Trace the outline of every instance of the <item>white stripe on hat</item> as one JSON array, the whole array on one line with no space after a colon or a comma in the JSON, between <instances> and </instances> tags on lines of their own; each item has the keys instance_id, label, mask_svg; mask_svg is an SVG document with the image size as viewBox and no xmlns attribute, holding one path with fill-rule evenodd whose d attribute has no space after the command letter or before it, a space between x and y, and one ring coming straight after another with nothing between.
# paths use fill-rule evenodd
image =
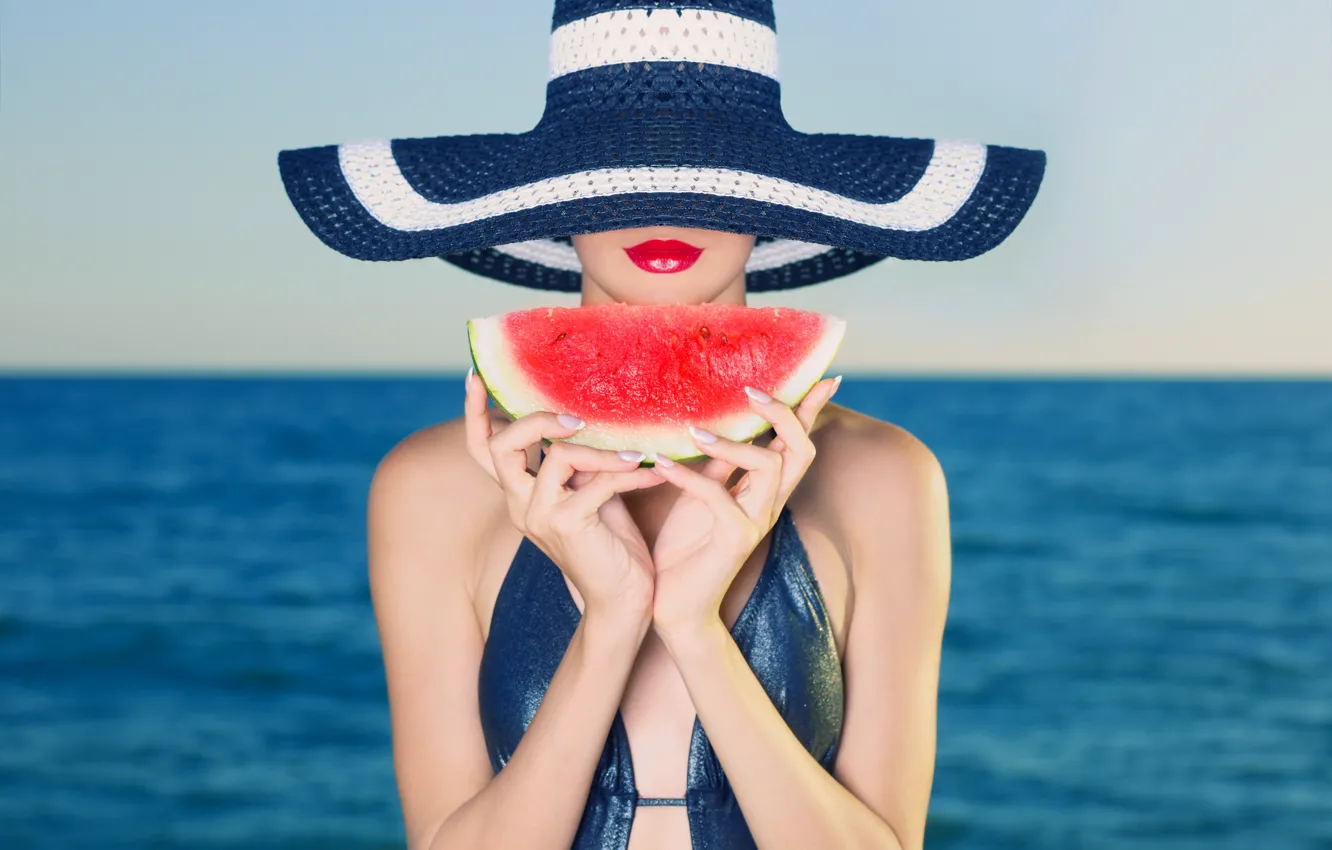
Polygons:
<instances>
[{"instance_id":1,"label":"white stripe on hat","mask_svg":"<svg viewBox=\"0 0 1332 850\"><path fill-rule=\"evenodd\" d=\"M548 239L535 239L526 241L493 246L495 250L517 259L535 263L562 271L581 272L583 267L573 246L565 242ZM751 273L762 271L809 259L833 250L830 246L788 239L780 239L775 241L754 245L744 270Z\"/></svg>"},{"instance_id":2,"label":"white stripe on hat","mask_svg":"<svg viewBox=\"0 0 1332 850\"><path fill-rule=\"evenodd\" d=\"M396 163L389 139L339 145L338 154L342 175L356 198L375 219L394 230L413 232L446 229L507 214L580 199L636 193L690 193L755 200L801 210L875 228L917 232L931 230L947 222L972 195L985 169L987 147L981 143L936 140L930 163L912 190L896 201L881 203L867 202L774 177L734 169L660 166L593 169L546 179L454 203L428 201L409 184Z\"/></svg>"},{"instance_id":3,"label":"white stripe on hat","mask_svg":"<svg viewBox=\"0 0 1332 850\"><path fill-rule=\"evenodd\" d=\"M581 262L573 246L565 243L549 239L535 239L526 241L492 246L495 250L515 258L563 271L582 272Z\"/></svg>"},{"instance_id":4,"label":"white stripe on hat","mask_svg":"<svg viewBox=\"0 0 1332 850\"><path fill-rule=\"evenodd\" d=\"M778 79L777 37L774 30L756 22L730 14L710 10L636 9L600 13L562 25L552 33L549 54L549 80L584 69L624 63L647 62L679 62L713 64L746 70Z\"/></svg>"},{"instance_id":5,"label":"white stripe on hat","mask_svg":"<svg viewBox=\"0 0 1332 850\"><path fill-rule=\"evenodd\" d=\"M745 267L745 272L757 272L780 267L809 259L834 250L831 246L788 239L780 239L772 242L759 244L754 247Z\"/></svg>"}]
</instances>

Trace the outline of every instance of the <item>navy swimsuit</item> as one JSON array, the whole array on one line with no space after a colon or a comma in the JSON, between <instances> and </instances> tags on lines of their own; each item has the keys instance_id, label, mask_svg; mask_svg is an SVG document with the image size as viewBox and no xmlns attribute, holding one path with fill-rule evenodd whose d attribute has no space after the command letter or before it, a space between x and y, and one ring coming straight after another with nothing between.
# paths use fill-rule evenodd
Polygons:
<instances>
[{"instance_id":1,"label":"navy swimsuit","mask_svg":"<svg viewBox=\"0 0 1332 850\"><path fill-rule=\"evenodd\" d=\"M754 589L730 631L749 665L798 740L828 771L832 771L843 720L844 696L842 672L826 607L791 515L784 509L773 529L771 546ZM562 659L581 616L558 567L537 547L524 537L499 592L479 671L479 708L489 756L496 774L507 764L532 719ZM621 713L617 710L588 795L588 800L571 850L626 850L637 805L685 805L693 850L727 850L756 846L727 779L699 721L695 718L688 758L687 787L685 798L644 798L637 794L627 735Z\"/></svg>"}]
</instances>

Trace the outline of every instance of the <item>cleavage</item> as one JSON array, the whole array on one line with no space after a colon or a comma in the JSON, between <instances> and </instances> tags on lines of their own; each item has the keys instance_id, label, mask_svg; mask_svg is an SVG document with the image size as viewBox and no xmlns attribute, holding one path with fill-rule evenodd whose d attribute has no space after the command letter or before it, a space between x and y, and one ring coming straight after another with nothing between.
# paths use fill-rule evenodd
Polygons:
<instances>
[{"instance_id":1,"label":"cleavage","mask_svg":"<svg viewBox=\"0 0 1332 850\"><path fill-rule=\"evenodd\" d=\"M650 629L644 639L634 663L619 707L629 744L636 788L641 797L683 797L686 791L689 755L696 716L696 709L673 659L655 632ZM770 557L775 527L754 551L732 581L722 604L723 623L732 632L738 618L751 601ZM580 597L561 570L559 575L581 615L583 608Z\"/></svg>"}]
</instances>

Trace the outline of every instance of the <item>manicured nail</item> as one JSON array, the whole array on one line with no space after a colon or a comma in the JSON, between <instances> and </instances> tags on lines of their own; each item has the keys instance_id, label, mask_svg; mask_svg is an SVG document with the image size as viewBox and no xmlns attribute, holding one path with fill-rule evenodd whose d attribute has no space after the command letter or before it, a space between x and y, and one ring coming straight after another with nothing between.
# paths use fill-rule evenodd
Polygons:
<instances>
[{"instance_id":1,"label":"manicured nail","mask_svg":"<svg viewBox=\"0 0 1332 850\"><path fill-rule=\"evenodd\" d=\"M657 455L655 461L657 465L667 468L675 466L675 462L665 455Z\"/></svg>"},{"instance_id":2,"label":"manicured nail","mask_svg":"<svg viewBox=\"0 0 1332 850\"><path fill-rule=\"evenodd\" d=\"M580 430L585 427L585 422L578 418L569 414L560 414L556 417L559 424L564 427L576 430Z\"/></svg>"},{"instance_id":3,"label":"manicured nail","mask_svg":"<svg viewBox=\"0 0 1332 850\"><path fill-rule=\"evenodd\" d=\"M834 394L840 386L843 376L839 375L834 378L833 389Z\"/></svg>"},{"instance_id":4,"label":"manicured nail","mask_svg":"<svg viewBox=\"0 0 1332 850\"><path fill-rule=\"evenodd\" d=\"M646 455L642 452L638 451L624 450L617 453L619 458L627 462L640 463L645 459Z\"/></svg>"},{"instance_id":5,"label":"manicured nail","mask_svg":"<svg viewBox=\"0 0 1332 850\"><path fill-rule=\"evenodd\" d=\"M749 397L754 400L761 403L769 403L774 399L768 394L758 389L746 386L744 390Z\"/></svg>"},{"instance_id":6,"label":"manicured nail","mask_svg":"<svg viewBox=\"0 0 1332 850\"><path fill-rule=\"evenodd\" d=\"M465 389L470 389L471 378L475 374L475 370L474 366L469 366L469 370L465 379Z\"/></svg>"},{"instance_id":7,"label":"manicured nail","mask_svg":"<svg viewBox=\"0 0 1332 850\"><path fill-rule=\"evenodd\" d=\"M715 442L719 439L716 435L708 431L691 426L688 429L690 434L697 442L710 444Z\"/></svg>"}]
</instances>

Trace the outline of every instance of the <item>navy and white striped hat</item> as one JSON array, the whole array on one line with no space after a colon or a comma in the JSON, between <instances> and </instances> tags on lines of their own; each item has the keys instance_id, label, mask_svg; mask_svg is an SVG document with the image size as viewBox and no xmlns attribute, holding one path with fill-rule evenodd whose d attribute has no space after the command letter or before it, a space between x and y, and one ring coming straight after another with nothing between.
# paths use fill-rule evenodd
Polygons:
<instances>
[{"instance_id":1,"label":"navy and white striped hat","mask_svg":"<svg viewBox=\"0 0 1332 850\"><path fill-rule=\"evenodd\" d=\"M775 22L771 0L555 0L545 112L531 132L370 141L281 152L278 163L288 195L310 229L329 246L356 259L387 260L440 257L474 272L511 283L549 290L579 291L582 274L571 234L670 224L757 235L745 278L750 291L787 289L836 278L883 259L962 260L992 249L1011 233L1035 198L1046 160L1040 151L964 142L796 132L781 111Z\"/></svg>"}]
</instances>

